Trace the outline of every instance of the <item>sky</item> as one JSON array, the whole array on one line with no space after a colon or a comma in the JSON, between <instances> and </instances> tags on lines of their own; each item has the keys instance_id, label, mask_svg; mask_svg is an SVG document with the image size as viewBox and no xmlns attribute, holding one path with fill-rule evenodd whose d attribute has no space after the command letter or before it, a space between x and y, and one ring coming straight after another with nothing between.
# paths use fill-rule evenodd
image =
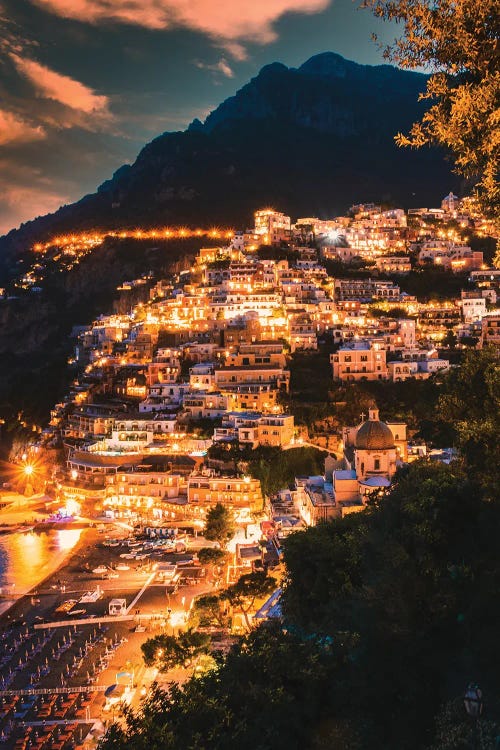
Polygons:
<instances>
[{"instance_id":1,"label":"sky","mask_svg":"<svg viewBox=\"0 0 500 750\"><path fill-rule=\"evenodd\" d=\"M375 32L381 41L388 41L391 30L352 0L0 0L0 235L34 217L50 212L91 192L124 163L132 163L144 144L165 131L183 130L196 117L203 120L211 110L256 75L262 66L276 60L294 68L315 54L329 50L361 63L376 64L383 62L381 49L370 38Z\"/></svg>"}]
</instances>

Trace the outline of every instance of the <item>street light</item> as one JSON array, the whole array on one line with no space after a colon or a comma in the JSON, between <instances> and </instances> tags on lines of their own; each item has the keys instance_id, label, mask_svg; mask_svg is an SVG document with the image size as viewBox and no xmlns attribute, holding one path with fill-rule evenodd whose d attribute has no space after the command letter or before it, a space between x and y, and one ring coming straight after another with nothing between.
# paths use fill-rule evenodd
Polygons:
<instances>
[{"instance_id":1,"label":"street light","mask_svg":"<svg viewBox=\"0 0 500 750\"><path fill-rule=\"evenodd\" d=\"M470 683L467 687L464 697L464 706L467 713L470 717L476 719L480 717L482 713L483 705L482 697L483 697L482 691L477 684Z\"/></svg>"}]
</instances>

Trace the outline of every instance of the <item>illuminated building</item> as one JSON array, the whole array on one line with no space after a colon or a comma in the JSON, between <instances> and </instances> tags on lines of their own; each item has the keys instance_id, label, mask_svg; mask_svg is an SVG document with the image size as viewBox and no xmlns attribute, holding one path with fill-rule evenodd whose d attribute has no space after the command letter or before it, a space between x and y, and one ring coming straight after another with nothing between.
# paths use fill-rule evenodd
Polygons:
<instances>
[{"instance_id":1,"label":"illuminated building","mask_svg":"<svg viewBox=\"0 0 500 750\"><path fill-rule=\"evenodd\" d=\"M488 346L493 346L500 350L500 311L495 311L494 313L488 314L482 318L481 325L482 323L480 345L481 347Z\"/></svg>"},{"instance_id":2,"label":"illuminated building","mask_svg":"<svg viewBox=\"0 0 500 750\"><path fill-rule=\"evenodd\" d=\"M331 355L330 360L333 366L333 379L348 382L367 380L386 380L388 375L385 349L378 343L362 341L357 341L340 348L336 353Z\"/></svg>"},{"instance_id":3,"label":"illuminated building","mask_svg":"<svg viewBox=\"0 0 500 750\"><path fill-rule=\"evenodd\" d=\"M262 244L279 244L280 242L289 240L291 235L291 221L290 217L272 209L263 209L255 212L254 216L255 222L255 233L261 240Z\"/></svg>"},{"instance_id":4,"label":"illuminated building","mask_svg":"<svg viewBox=\"0 0 500 750\"><path fill-rule=\"evenodd\" d=\"M231 509L246 508L253 510L258 510L262 508L263 500L261 492L260 481L250 477L240 477L218 476L210 472L204 474L194 474L189 477L187 490L188 504L192 505L209 507L219 503Z\"/></svg>"}]
</instances>

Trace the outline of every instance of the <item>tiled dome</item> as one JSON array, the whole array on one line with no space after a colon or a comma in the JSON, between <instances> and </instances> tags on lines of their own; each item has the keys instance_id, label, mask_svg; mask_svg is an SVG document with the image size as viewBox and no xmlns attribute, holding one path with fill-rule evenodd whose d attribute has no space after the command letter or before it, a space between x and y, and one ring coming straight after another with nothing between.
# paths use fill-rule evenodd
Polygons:
<instances>
[{"instance_id":1,"label":"tiled dome","mask_svg":"<svg viewBox=\"0 0 500 750\"><path fill-rule=\"evenodd\" d=\"M361 425L356 435L355 444L356 449L367 450L382 450L393 449L395 446L393 434L388 426L383 422L378 419L378 409L370 409L369 419Z\"/></svg>"}]
</instances>

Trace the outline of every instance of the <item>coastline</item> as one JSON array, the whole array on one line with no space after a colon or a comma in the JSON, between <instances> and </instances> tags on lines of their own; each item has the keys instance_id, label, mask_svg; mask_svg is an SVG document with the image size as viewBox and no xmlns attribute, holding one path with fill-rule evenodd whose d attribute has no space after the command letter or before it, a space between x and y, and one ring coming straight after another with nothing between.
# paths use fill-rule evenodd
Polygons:
<instances>
[{"instance_id":1,"label":"coastline","mask_svg":"<svg viewBox=\"0 0 500 750\"><path fill-rule=\"evenodd\" d=\"M98 533L92 534L93 529L89 525L79 527L80 535L78 541L70 548L61 550L42 568L40 578L14 596L0 598L0 628L4 627L20 617L31 608L35 614L37 607L32 605L31 598L38 595L39 590L57 586L56 582L62 578L71 578L71 568L74 564L75 560L83 550L94 546ZM47 531L68 530L68 525L63 530L59 527L37 524L36 531Z\"/></svg>"}]
</instances>

